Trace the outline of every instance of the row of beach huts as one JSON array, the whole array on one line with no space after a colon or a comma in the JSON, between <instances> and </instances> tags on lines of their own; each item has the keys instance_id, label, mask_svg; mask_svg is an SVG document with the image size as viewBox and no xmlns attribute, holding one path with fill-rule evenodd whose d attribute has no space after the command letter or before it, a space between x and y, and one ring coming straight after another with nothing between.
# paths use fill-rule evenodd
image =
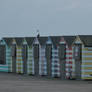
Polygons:
<instances>
[{"instance_id":1,"label":"row of beach huts","mask_svg":"<svg viewBox=\"0 0 92 92\"><path fill-rule=\"evenodd\" d=\"M87 35L69 36L39 36L39 35L36 37L5 37L0 40L0 72L7 72L12 73L25 74L37 76L41 76L45 77L46 76L52 78L71 79L81 79L83 80L92 79L92 35Z\"/></svg>"}]
</instances>

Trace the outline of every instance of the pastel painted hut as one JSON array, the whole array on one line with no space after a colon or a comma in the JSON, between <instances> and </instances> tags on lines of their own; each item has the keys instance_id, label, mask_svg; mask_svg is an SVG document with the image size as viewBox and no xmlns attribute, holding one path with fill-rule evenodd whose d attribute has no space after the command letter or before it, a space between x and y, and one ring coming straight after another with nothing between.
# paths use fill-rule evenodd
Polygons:
<instances>
[{"instance_id":1,"label":"pastel painted hut","mask_svg":"<svg viewBox=\"0 0 92 92\"><path fill-rule=\"evenodd\" d=\"M67 79L71 78L72 74L72 66L73 58L72 60L73 56L73 49L72 44L75 38L75 36L62 36L59 44L59 53L60 67L60 71L61 79Z\"/></svg>"},{"instance_id":2,"label":"pastel painted hut","mask_svg":"<svg viewBox=\"0 0 92 92\"><path fill-rule=\"evenodd\" d=\"M39 41L39 45L40 43L39 48L39 75L43 76L47 75L47 70L46 65L47 67L46 63L47 65L46 60L46 54L45 56L46 52L45 54L46 50L46 45L47 37L39 37L38 39Z\"/></svg>"},{"instance_id":3,"label":"pastel painted hut","mask_svg":"<svg viewBox=\"0 0 92 92\"><path fill-rule=\"evenodd\" d=\"M22 54L23 48L23 39L25 38L18 37L16 39L15 37L16 45L16 73L23 74L24 73L23 70L23 59L22 55L24 54Z\"/></svg>"},{"instance_id":4,"label":"pastel painted hut","mask_svg":"<svg viewBox=\"0 0 92 92\"><path fill-rule=\"evenodd\" d=\"M33 45L34 37L26 37L25 40L26 38L27 46L27 74L32 75L34 75L34 63L33 50Z\"/></svg>"},{"instance_id":5,"label":"pastel painted hut","mask_svg":"<svg viewBox=\"0 0 92 92\"><path fill-rule=\"evenodd\" d=\"M74 48L74 65L73 63L75 74L75 78L78 79L85 79L83 80L88 79L92 79L92 35L81 35L77 36L73 44Z\"/></svg>"}]
</instances>

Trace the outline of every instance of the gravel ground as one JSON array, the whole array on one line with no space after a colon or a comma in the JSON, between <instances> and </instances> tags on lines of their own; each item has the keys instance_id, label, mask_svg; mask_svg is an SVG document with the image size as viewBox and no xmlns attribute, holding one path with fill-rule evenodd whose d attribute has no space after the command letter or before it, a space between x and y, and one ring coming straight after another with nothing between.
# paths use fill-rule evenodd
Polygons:
<instances>
[{"instance_id":1,"label":"gravel ground","mask_svg":"<svg viewBox=\"0 0 92 92\"><path fill-rule=\"evenodd\" d=\"M43 77L41 78L42 77L29 76L25 75L21 75L9 73L0 73L0 92L92 92L92 81L84 81L72 80L68 80L52 79Z\"/></svg>"}]
</instances>

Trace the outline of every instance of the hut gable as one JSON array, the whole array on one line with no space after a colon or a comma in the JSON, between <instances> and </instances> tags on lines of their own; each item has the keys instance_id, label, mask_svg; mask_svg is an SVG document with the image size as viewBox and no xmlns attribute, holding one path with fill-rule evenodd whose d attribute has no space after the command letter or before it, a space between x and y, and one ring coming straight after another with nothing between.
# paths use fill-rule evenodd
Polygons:
<instances>
[{"instance_id":1,"label":"hut gable","mask_svg":"<svg viewBox=\"0 0 92 92\"><path fill-rule=\"evenodd\" d=\"M74 42L72 43L75 44L83 44L83 43L78 35L77 37L76 35L76 38Z\"/></svg>"},{"instance_id":2,"label":"hut gable","mask_svg":"<svg viewBox=\"0 0 92 92\"><path fill-rule=\"evenodd\" d=\"M39 44L39 42L38 37L36 37L33 42L33 44Z\"/></svg>"},{"instance_id":3,"label":"hut gable","mask_svg":"<svg viewBox=\"0 0 92 92\"><path fill-rule=\"evenodd\" d=\"M16 41L13 37L12 42L12 44L16 44Z\"/></svg>"},{"instance_id":4,"label":"hut gable","mask_svg":"<svg viewBox=\"0 0 92 92\"><path fill-rule=\"evenodd\" d=\"M75 39L75 36L63 36L66 43L69 47L70 47Z\"/></svg>"},{"instance_id":5,"label":"hut gable","mask_svg":"<svg viewBox=\"0 0 92 92\"><path fill-rule=\"evenodd\" d=\"M27 42L25 38L23 40L23 45L27 45Z\"/></svg>"},{"instance_id":6,"label":"hut gable","mask_svg":"<svg viewBox=\"0 0 92 92\"><path fill-rule=\"evenodd\" d=\"M92 47L92 35L79 35L80 40L82 41L85 47Z\"/></svg>"},{"instance_id":7,"label":"hut gable","mask_svg":"<svg viewBox=\"0 0 92 92\"><path fill-rule=\"evenodd\" d=\"M32 46L33 43L35 38L33 37L26 37L25 39L28 45L31 46Z\"/></svg>"},{"instance_id":8,"label":"hut gable","mask_svg":"<svg viewBox=\"0 0 92 92\"><path fill-rule=\"evenodd\" d=\"M51 37L48 37L46 43L47 44L52 44L52 42Z\"/></svg>"},{"instance_id":9,"label":"hut gable","mask_svg":"<svg viewBox=\"0 0 92 92\"><path fill-rule=\"evenodd\" d=\"M6 45L5 39L4 41L3 38L0 42L0 45Z\"/></svg>"},{"instance_id":10,"label":"hut gable","mask_svg":"<svg viewBox=\"0 0 92 92\"><path fill-rule=\"evenodd\" d=\"M38 39L41 46L45 46L46 45L47 37L39 37Z\"/></svg>"},{"instance_id":11,"label":"hut gable","mask_svg":"<svg viewBox=\"0 0 92 92\"><path fill-rule=\"evenodd\" d=\"M51 39L54 47L58 47L60 39L60 36L51 36Z\"/></svg>"},{"instance_id":12,"label":"hut gable","mask_svg":"<svg viewBox=\"0 0 92 92\"><path fill-rule=\"evenodd\" d=\"M23 40L24 38L19 37L21 38L18 37L16 38L15 38L17 46L21 46L23 42Z\"/></svg>"},{"instance_id":13,"label":"hut gable","mask_svg":"<svg viewBox=\"0 0 92 92\"><path fill-rule=\"evenodd\" d=\"M16 41L13 37L12 42L12 44L16 44Z\"/></svg>"},{"instance_id":14,"label":"hut gable","mask_svg":"<svg viewBox=\"0 0 92 92\"><path fill-rule=\"evenodd\" d=\"M12 43L12 39L14 38L3 38L3 39L8 46L11 46Z\"/></svg>"},{"instance_id":15,"label":"hut gable","mask_svg":"<svg viewBox=\"0 0 92 92\"><path fill-rule=\"evenodd\" d=\"M63 36L62 38L61 36L59 44L66 44L66 42Z\"/></svg>"}]
</instances>

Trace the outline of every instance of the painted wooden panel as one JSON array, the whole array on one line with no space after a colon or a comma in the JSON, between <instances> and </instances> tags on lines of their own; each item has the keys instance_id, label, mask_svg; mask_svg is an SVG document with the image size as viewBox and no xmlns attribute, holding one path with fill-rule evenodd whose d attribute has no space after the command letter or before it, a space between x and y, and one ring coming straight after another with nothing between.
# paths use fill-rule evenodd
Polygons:
<instances>
[{"instance_id":1,"label":"painted wooden panel","mask_svg":"<svg viewBox=\"0 0 92 92\"><path fill-rule=\"evenodd\" d=\"M47 75L47 66L46 68L47 64L46 60L46 56L45 53L46 55L45 50L46 52L45 46L41 47L40 46L40 50L39 57L40 55L39 60L39 74L44 76Z\"/></svg>"},{"instance_id":2,"label":"painted wooden panel","mask_svg":"<svg viewBox=\"0 0 92 92\"><path fill-rule=\"evenodd\" d=\"M22 52L22 47L18 46L17 45L16 54L16 71L17 73L21 73L22 75L23 71L23 65Z\"/></svg>"},{"instance_id":3,"label":"painted wooden panel","mask_svg":"<svg viewBox=\"0 0 92 92\"><path fill-rule=\"evenodd\" d=\"M8 47L7 45L6 50L6 64L8 64L8 70L9 68L8 72L12 72L12 58L11 51L11 47Z\"/></svg>"},{"instance_id":4,"label":"painted wooden panel","mask_svg":"<svg viewBox=\"0 0 92 92\"><path fill-rule=\"evenodd\" d=\"M63 79L67 78L66 77L66 51L67 47L66 49L67 46L65 41L64 38L61 38L59 48L59 56L60 68L60 77ZM62 47L63 47L63 48L62 49Z\"/></svg>"},{"instance_id":5,"label":"painted wooden panel","mask_svg":"<svg viewBox=\"0 0 92 92\"><path fill-rule=\"evenodd\" d=\"M82 71L81 69L82 75L82 79L92 79L92 47L84 47L82 50Z\"/></svg>"},{"instance_id":6,"label":"painted wooden panel","mask_svg":"<svg viewBox=\"0 0 92 92\"><path fill-rule=\"evenodd\" d=\"M52 68L51 66L52 70L52 77L60 77L60 66L59 58L58 54L59 56L58 52L58 48L52 48Z\"/></svg>"},{"instance_id":7,"label":"painted wooden panel","mask_svg":"<svg viewBox=\"0 0 92 92\"><path fill-rule=\"evenodd\" d=\"M73 56L73 52L72 47L68 47L67 45L66 50L66 78L68 79L72 77L72 68Z\"/></svg>"},{"instance_id":8,"label":"painted wooden panel","mask_svg":"<svg viewBox=\"0 0 92 92\"><path fill-rule=\"evenodd\" d=\"M26 44L24 45L23 43L22 50L22 54L23 66L23 73L26 74L27 74L27 45Z\"/></svg>"},{"instance_id":9,"label":"painted wooden panel","mask_svg":"<svg viewBox=\"0 0 92 92\"><path fill-rule=\"evenodd\" d=\"M28 46L28 53L27 66L27 73L30 75L34 75L34 59L33 54L33 50L32 46Z\"/></svg>"},{"instance_id":10,"label":"painted wooden panel","mask_svg":"<svg viewBox=\"0 0 92 92\"><path fill-rule=\"evenodd\" d=\"M9 72L9 68L10 58L9 59L10 55L9 56L7 51L10 51L7 45L3 39L2 42L1 41L0 45L3 45L5 49L4 52L5 56L4 57L5 63L4 61L5 64L4 65L0 64L0 72ZM1 55L2 57L2 52L0 50ZM7 59L7 57L8 57L8 58Z\"/></svg>"},{"instance_id":11,"label":"painted wooden panel","mask_svg":"<svg viewBox=\"0 0 92 92\"><path fill-rule=\"evenodd\" d=\"M12 62L12 72L15 73L16 73L16 53L17 55L16 50L16 45L13 44L11 48L12 52L11 50Z\"/></svg>"},{"instance_id":12,"label":"painted wooden panel","mask_svg":"<svg viewBox=\"0 0 92 92\"><path fill-rule=\"evenodd\" d=\"M0 72L8 72L8 65L1 65L0 63Z\"/></svg>"},{"instance_id":13,"label":"painted wooden panel","mask_svg":"<svg viewBox=\"0 0 92 92\"><path fill-rule=\"evenodd\" d=\"M75 74L76 70L75 69L76 65L76 61L74 57L74 53L78 53L74 51L74 47L75 45L72 46L73 51L73 55L72 62L72 78L74 78L75 80L76 76L76 72ZM82 49L83 47L83 46L82 42L79 37L77 37L74 43L75 44L82 44ZM80 63L80 60L76 60L79 61ZM82 63L82 60L81 61ZM80 65L80 67L81 67L81 66ZM80 70L80 72L81 72L81 71Z\"/></svg>"},{"instance_id":14,"label":"painted wooden panel","mask_svg":"<svg viewBox=\"0 0 92 92\"><path fill-rule=\"evenodd\" d=\"M46 44L46 56L47 68L47 75L50 76L51 76L52 71L51 69L52 65L51 67L52 63L51 65L52 61L52 44Z\"/></svg>"},{"instance_id":15,"label":"painted wooden panel","mask_svg":"<svg viewBox=\"0 0 92 92\"><path fill-rule=\"evenodd\" d=\"M6 64L6 45L0 45L0 63L2 64Z\"/></svg>"},{"instance_id":16,"label":"painted wooden panel","mask_svg":"<svg viewBox=\"0 0 92 92\"><path fill-rule=\"evenodd\" d=\"M33 49L34 56L33 54L34 60L34 65L35 75L39 75L39 44L34 44Z\"/></svg>"},{"instance_id":17,"label":"painted wooden panel","mask_svg":"<svg viewBox=\"0 0 92 92\"><path fill-rule=\"evenodd\" d=\"M63 72L65 72L64 75L66 79L72 78L74 76L73 67L74 64L73 64L74 62L73 62L73 47L72 46L71 47L68 47L67 43L66 43L66 41L64 40L64 38L61 38L60 43L61 44L61 48L62 48L62 44L64 46L64 43L66 45L65 48L63 48L64 51L63 52L62 54L65 54L63 55L64 56L64 58L62 58L60 57L61 59L58 61L61 62L60 65L61 67L60 71L62 71L61 69L62 69L62 67L65 68ZM66 63L62 65L62 59ZM66 66L64 67L64 66ZM62 49L61 50L62 50ZM60 51L60 50L59 50ZM62 51L61 52L62 52ZM64 59L64 60L63 59ZM62 75L62 74L61 75Z\"/></svg>"}]
</instances>

